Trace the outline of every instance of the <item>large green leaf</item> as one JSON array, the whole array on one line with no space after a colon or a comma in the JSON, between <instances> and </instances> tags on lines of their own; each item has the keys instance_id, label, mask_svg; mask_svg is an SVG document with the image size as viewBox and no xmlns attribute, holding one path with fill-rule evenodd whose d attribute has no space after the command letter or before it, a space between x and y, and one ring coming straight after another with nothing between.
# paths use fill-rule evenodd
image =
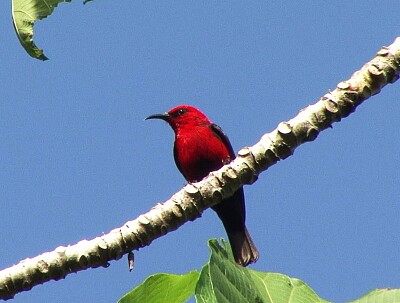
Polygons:
<instances>
[{"instance_id":1,"label":"large green leaf","mask_svg":"<svg viewBox=\"0 0 400 303\"><path fill-rule=\"evenodd\" d=\"M197 302L202 303L287 303L303 303L316 302L325 303L329 302L318 297L313 290L300 280L276 273L266 273L254 271L250 269L241 267L235 264L228 244L223 242L224 247L219 245L216 239L208 241L211 249L211 255L210 262L203 267L195 293Z\"/></svg>"},{"instance_id":2,"label":"large green leaf","mask_svg":"<svg viewBox=\"0 0 400 303\"><path fill-rule=\"evenodd\" d=\"M290 277L279 273L266 273L249 270L255 284L261 295L266 300L262 302L287 303L287 302L296 303L307 303L311 302L316 303L329 303L327 301L317 296L317 295L309 286L299 279Z\"/></svg>"},{"instance_id":3,"label":"large green leaf","mask_svg":"<svg viewBox=\"0 0 400 303\"><path fill-rule=\"evenodd\" d=\"M149 277L141 284L125 295L117 302L122 303L184 303L193 295L196 283L200 273L196 271L192 271L183 275L178 275L162 273L156 274Z\"/></svg>"},{"instance_id":4,"label":"large green leaf","mask_svg":"<svg viewBox=\"0 0 400 303\"><path fill-rule=\"evenodd\" d=\"M50 15L60 2L69 2L72 0L12 0L12 14L14 27L20 42L30 56L42 60L47 60L48 58L44 55L43 51L36 46L33 40L34 34L33 27L35 22L44 18Z\"/></svg>"},{"instance_id":5,"label":"large green leaf","mask_svg":"<svg viewBox=\"0 0 400 303\"><path fill-rule=\"evenodd\" d=\"M210 261L202 269L195 293L196 299L198 303L233 303L237 302L243 303L264 302L261 298L259 293L253 282L248 270L245 268L238 266L232 261L233 259L230 248L227 243L223 241L225 247L221 247L215 239L209 240L209 246L211 250L211 254Z\"/></svg>"}]
</instances>

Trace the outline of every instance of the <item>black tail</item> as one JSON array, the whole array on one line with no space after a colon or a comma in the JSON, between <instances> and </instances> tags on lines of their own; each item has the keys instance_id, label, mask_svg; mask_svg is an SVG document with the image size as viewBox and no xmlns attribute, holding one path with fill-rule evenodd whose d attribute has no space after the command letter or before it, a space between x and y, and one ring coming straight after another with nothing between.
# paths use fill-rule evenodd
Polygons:
<instances>
[{"instance_id":1,"label":"black tail","mask_svg":"<svg viewBox=\"0 0 400 303\"><path fill-rule=\"evenodd\" d=\"M253 242L250 236L246 227L244 227L244 231L240 232L227 232L229 240L236 263L242 266L246 266L252 263L255 263L258 259L259 255L258 251Z\"/></svg>"},{"instance_id":2,"label":"black tail","mask_svg":"<svg viewBox=\"0 0 400 303\"><path fill-rule=\"evenodd\" d=\"M228 237L236 263L242 266L246 266L257 261L259 256L258 251L251 238L245 225L245 205L243 189L241 188L231 197L214 206L213 208L217 213L223 224L227 233Z\"/></svg>"}]
</instances>

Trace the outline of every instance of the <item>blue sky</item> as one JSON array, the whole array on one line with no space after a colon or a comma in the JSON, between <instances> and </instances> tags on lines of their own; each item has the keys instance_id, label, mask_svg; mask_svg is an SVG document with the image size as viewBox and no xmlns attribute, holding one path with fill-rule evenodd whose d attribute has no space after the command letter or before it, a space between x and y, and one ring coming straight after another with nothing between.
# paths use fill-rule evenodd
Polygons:
<instances>
[{"instance_id":1,"label":"blue sky","mask_svg":"<svg viewBox=\"0 0 400 303\"><path fill-rule=\"evenodd\" d=\"M20 45L12 27L10 3L0 2L0 26L2 30L0 84L2 95L0 106L0 199L3 210L0 214L0 266L5 268L26 258L105 233L148 210L155 204L167 199L186 183L174 165L172 152L173 133L165 123L143 120L150 114L163 112L176 105L186 103L200 108L228 134L235 149L255 144L264 133L271 131L282 121L291 119L302 108L316 101L372 58L381 46L391 44L399 33L398 15L400 3L393 1L337 1L330 3L315 1L306 3L269 1L206 1L119 2L95 1L84 6L80 1L59 5L54 14L36 25L36 42L50 59L47 63L31 59ZM337 303L352 300L375 288L400 287L400 247L399 224L400 194L398 116L399 83L395 83L364 103L355 113L321 134L316 141L303 145L290 157L263 173L255 184L246 187L247 225L260 252L260 260L252 268L263 271L279 272L304 280L323 298ZM16 297L15 302L113 302L149 275L158 272L182 273L199 268L208 260L207 239L225 237L222 226L213 211L206 211L201 219L187 224L136 253L136 266L134 272L128 272L126 259L111 263L110 268L89 270L71 275L62 281L46 283Z\"/></svg>"}]
</instances>

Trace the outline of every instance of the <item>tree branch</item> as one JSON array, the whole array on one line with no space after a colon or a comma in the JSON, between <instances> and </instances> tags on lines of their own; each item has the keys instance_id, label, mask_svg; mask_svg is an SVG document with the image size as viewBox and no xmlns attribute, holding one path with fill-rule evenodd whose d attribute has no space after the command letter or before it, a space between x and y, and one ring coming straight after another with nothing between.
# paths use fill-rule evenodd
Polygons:
<instances>
[{"instance_id":1,"label":"tree branch","mask_svg":"<svg viewBox=\"0 0 400 303\"><path fill-rule=\"evenodd\" d=\"M390 83L394 83L399 78L400 70L400 36L390 47L383 47L371 61L367 63L348 80L338 84L335 90L326 94L316 103L305 108L294 118L286 122L281 122L273 132L264 135L258 143L251 147L246 147L239 151L238 156L234 161L213 173L200 182L187 185L164 203L158 204L146 213L103 236L90 240L84 240L67 247L62 246L31 259L26 259L11 267L0 271L0 299L10 299L17 293L29 290L34 286L52 280L64 279L68 274L90 268L107 267L110 260L117 260L129 252L148 245L154 240L201 216L202 212L213 205L230 196L241 186L255 182L258 175L279 161L292 155L295 149L303 143L315 140L320 132L355 111L356 107L371 96L379 93L381 88Z\"/></svg>"}]
</instances>

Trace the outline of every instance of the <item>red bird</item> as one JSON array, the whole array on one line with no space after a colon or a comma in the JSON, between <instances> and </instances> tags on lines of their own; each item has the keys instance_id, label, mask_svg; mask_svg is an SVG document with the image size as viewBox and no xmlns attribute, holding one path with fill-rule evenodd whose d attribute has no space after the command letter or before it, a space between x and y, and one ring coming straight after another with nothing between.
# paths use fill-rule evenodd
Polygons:
<instances>
[{"instance_id":1,"label":"red bird","mask_svg":"<svg viewBox=\"0 0 400 303\"><path fill-rule=\"evenodd\" d=\"M161 119L167 122L172 128L175 134L174 151L174 156L175 162L179 170L188 182L196 182L201 180L211 172L217 170L234 159L235 154L227 136L225 135L220 127L210 121L201 111L194 107L187 105L180 105L163 114L156 114L150 116L145 119ZM245 204L243 188L240 188L233 196L224 200L218 204L212 207L222 221L228 236L232 249L235 261L240 265L246 266L257 261L259 254L249 234L245 225Z\"/></svg>"}]
</instances>

